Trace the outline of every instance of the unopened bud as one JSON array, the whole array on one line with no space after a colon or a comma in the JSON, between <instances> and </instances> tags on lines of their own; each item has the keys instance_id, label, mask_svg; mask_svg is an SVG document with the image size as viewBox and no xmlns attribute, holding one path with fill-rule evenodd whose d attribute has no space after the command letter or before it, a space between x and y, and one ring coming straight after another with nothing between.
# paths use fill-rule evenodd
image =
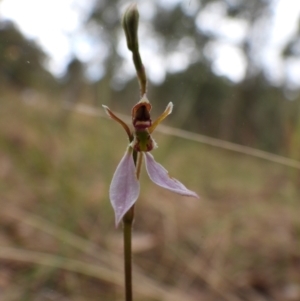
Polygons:
<instances>
[{"instance_id":1,"label":"unopened bud","mask_svg":"<svg viewBox=\"0 0 300 301\"><path fill-rule=\"evenodd\" d=\"M130 51L135 52L133 51L138 51L138 30L139 14L138 12L136 3L131 3L125 12L123 16L122 23L123 28L125 32L127 42L127 46Z\"/></svg>"}]
</instances>

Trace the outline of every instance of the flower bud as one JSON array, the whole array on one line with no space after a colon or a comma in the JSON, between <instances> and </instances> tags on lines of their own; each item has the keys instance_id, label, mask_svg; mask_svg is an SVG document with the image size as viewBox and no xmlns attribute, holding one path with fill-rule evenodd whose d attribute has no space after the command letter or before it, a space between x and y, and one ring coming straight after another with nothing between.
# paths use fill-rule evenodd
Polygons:
<instances>
[{"instance_id":1,"label":"flower bud","mask_svg":"<svg viewBox=\"0 0 300 301\"><path fill-rule=\"evenodd\" d=\"M123 28L125 32L127 42L127 46L130 51L135 52L133 51L138 51L138 30L139 14L138 12L136 3L133 3L128 7L123 16L122 23Z\"/></svg>"}]
</instances>

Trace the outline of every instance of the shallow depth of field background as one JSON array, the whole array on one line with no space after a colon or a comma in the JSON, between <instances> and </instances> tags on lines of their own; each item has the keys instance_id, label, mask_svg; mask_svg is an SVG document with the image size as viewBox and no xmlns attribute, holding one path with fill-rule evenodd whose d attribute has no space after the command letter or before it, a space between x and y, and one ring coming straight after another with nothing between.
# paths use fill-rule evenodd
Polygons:
<instances>
[{"instance_id":1,"label":"shallow depth of field background","mask_svg":"<svg viewBox=\"0 0 300 301\"><path fill-rule=\"evenodd\" d=\"M133 253L134 296L136 301L174 301L222 300L243 301L280 300L293 301L300 300L300 152L300 81L294 68L299 65L300 28L287 36L279 49L277 44L279 68L267 61L274 53L269 43L273 30L275 1L200 1L191 0L180 3L169 1L164 5L160 2L138 1L140 7L148 3L149 15L141 10L141 54L149 71L148 96L153 106L152 119L156 118L171 100L174 104L174 111L163 124L173 127L250 147L291 159L290 166L163 133L158 130L153 136L160 147L152 152L155 157L171 174L200 195L200 200L181 197L155 186L143 170L141 180L141 195L137 203L133 237ZM55 76L49 70L51 61L34 40L25 38L13 23L0 18L0 299L4 301L22 300L51 301L123 300L122 230L114 228L114 215L108 197L109 185L115 169L126 149L127 139L125 132L117 123L104 117L101 104L108 105L114 112L129 115L132 107L139 99L139 88L134 74L130 54L126 51L120 18L125 1L92 1L88 16L70 39L74 42L74 50L65 72ZM218 32L218 26L208 30L207 25L219 22L223 30L238 28L244 33L233 43L229 35ZM78 37L93 44L94 52L83 62ZM229 48L234 52L228 51L229 65L218 61L218 51ZM162 68L156 75L155 66Z\"/></svg>"}]
</instances>

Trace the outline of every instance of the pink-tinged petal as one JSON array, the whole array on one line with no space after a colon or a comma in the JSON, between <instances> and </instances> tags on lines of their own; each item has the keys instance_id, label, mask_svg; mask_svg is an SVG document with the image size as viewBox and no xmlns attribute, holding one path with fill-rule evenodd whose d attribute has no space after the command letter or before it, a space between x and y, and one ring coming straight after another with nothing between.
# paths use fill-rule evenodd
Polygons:
<instances>
[{"instance_id":1,"label":"pink-tinged petal","mask_svg":"<svg viewBox=\"0 0 300 301\"><path fill-rule=\"evenodd\" d=\"M166 169L161 165L155 161L153 156L150 153L146 152L145 154L144 152L147 173L152 181L156 184L164 188L184 196L194 197L199 198L199 196L194 192L186 188L182 183L175 179L169 176L169 175Z\"/></svg>"},{"instance_id":2,"label":"pink-tinged petal","mask_svg":"<svg viewBox=\"0 0 300 301\"><path fill-rule=\"evenodd\" d=\"M115 214L115 219L116 225L117 227L125 214L134 204L139 196L140 188L139 182L136 176L135 166L132 155L132 148L128 147L126 152L119 164L114 174L110 187L109 196L110 194L110 200L114 210Z\"/></svg>"}]
</instances>

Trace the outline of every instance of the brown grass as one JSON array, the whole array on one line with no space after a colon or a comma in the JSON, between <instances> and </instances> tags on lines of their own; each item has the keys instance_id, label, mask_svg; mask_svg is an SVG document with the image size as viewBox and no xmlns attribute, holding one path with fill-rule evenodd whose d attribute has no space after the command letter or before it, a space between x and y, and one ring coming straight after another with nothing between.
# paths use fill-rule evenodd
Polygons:
<instances>
[{"instance_id":1,"label":"brown grass","mask_svg":"<svg viewBox=\"0 0 300 301\"><path fill-rule=\"evenodd\" d=\"M142 193L137 205L137 214L134 229L134 292L136 301L181 300L193 301L206 300L300 300L300 198L299 171L273 163L179 138L153 133L160 147L152 153L169 171L171 175L183 181L187 187L198 192L202 199L198 200L180 197L156 187L142 170ZM1 97L0 126L0 194L1 198L0 267L0 300L32 300L36 301L53 300L123 300L123 267L121 230L114 229L114 217L108 198L108 189L111 177L126 147L127 140L122 129L113 121L71 112L66 113L58 105L41 102L34 106L25 105L21 96L11 92Z\"/></svg>"}]
</instances>

